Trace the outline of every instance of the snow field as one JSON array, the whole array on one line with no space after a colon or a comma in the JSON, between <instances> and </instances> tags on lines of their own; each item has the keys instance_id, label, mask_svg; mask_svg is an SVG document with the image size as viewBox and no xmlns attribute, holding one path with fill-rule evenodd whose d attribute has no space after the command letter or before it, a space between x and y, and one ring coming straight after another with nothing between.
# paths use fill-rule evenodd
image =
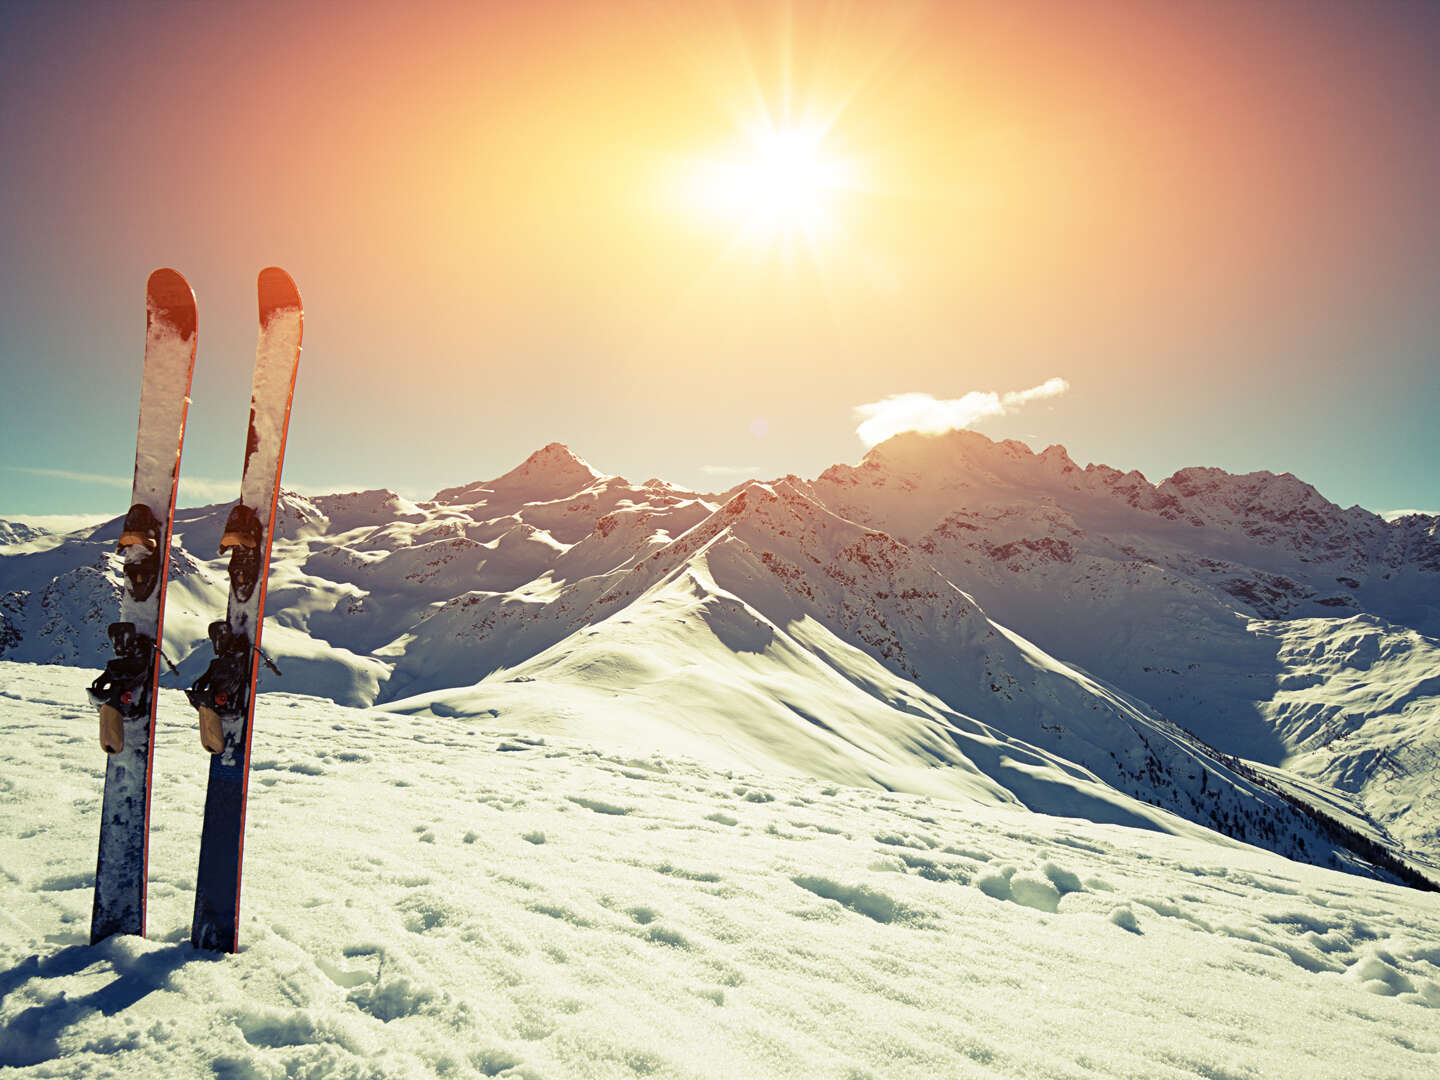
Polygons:
<instances>
[{"instance_id":1,"label":"snow field","mask_svg":"<svg viewBox=\"0 0 1440 1080\"><path fill-rule=\"evenodd\" d=\"M214 959L187 945L206 760L180 694L161 694L152 833L150 936L86 945L102 765L81 670L0 663L0 726L9 758L0 774L0 1064L4 1076L443 1077L1075 1077L1429 1077L1440 1062L1440 898L1296 863L1256 850L998 808L733 769L616 748L597 726L589 739L539 735L505 722L359 711L295 694L258 698L240 954Z\"/></svg>"}]
</instances>

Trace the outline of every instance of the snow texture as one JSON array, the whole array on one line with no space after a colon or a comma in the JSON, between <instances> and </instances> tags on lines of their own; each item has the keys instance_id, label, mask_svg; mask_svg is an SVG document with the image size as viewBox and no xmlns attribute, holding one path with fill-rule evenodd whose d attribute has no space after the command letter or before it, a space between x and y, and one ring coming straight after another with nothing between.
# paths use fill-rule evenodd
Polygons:
<instances>
[{"instance_id":1,"label":"snow texture","mask_svg":"<svg viewBox=\"0 0 1440 1080\"><path fill-rule=\"evenodd\" d=\"M297 306L274 310L259 329L252 389L249 444L244 464L241 501L256 510L263 518L274 501L279 462L282 456L301 341L302 311Z\"/></svg>"},{"instance_id":2,"label":"snow texture","mask_svg":"<svg viewBox=\"0 0 1440 1080\"><path fill-rule=\"evenodd\" d=\"M194 331L183 337L173 324L153 310L148 320L144 370L140 403L132 503L144 503L162 521L170 504L178 467L196 343Z\"/></svg>"},{"instance_id":3,"label":"snow texture","mask_svg":"<svg viewBox=\"0 0 1440 1080\"><path fill-rule=\"evenodd\" d=\"M241 953L217 959L187 944L206 759L179 693L162 694L151 874L151 936L85 944L100 774L82 670L0 662L0 788L0 1070L7 1076L634 1078L1216 1078L1292 1077L1421 1080L1440 1063L1440 897L1285 860L1255 848L744 768L721 768L671 753L634 754L605 717L575 717L572 738L536 734L523 707L465 719L352 710L321 699L272 692L259 699Z\"/></svg>"}]
</instances>

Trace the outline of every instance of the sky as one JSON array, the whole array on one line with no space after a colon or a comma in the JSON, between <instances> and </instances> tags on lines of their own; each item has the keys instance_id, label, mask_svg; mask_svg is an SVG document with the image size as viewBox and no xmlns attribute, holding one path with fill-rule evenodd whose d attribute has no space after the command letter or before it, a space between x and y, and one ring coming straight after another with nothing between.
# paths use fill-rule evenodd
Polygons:
<instances>
[{"instance_id":1,"label":"sky","mask_svg":"<svg viewBox=\"0 0 1440 1080\"><path fill-rule=\"evenodd\" d=\"M0 515L122 513L128 501L148 272L169 265L187 275L200 301L200 339L181 490L188 504L236 498L255 333L255 273L268 264L287 268L306 302L306 327L284 483L303 492L387 487L414 497L502 473L551 440L564 442L602 471L719 491L745 475L814 474L865 453L867 431L952 422L1160 479L1189 464L1295 473L1344 506L1440 509L1440 223L1432 194L1440 188L1440 6L1417 1L936 3L257 3L7 4L0 53L0 367L6 405Z\"/></svg>"}]
</instances>

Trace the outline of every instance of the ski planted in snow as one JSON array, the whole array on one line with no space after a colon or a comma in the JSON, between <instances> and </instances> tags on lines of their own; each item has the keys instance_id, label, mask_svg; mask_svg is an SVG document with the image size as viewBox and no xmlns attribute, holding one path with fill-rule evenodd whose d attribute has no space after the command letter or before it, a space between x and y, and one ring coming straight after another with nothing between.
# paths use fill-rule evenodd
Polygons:
<instances>
[{"instance_id":1,"label":"ski planted in snow","mask_svg":"<svg viewBox=\"0 0 1440 1080\"><path fill-rule=\"evenodd\" d=\"M196 948L233 953L237 949L245 819L255 690L273 524L302 335L303 315L299 293L286 272L274 267L261 271L258 281L260 330L253 378L252 399L239 502L231 509L220 542L220 554L230 554L227 618L209 624L209 635L215 654L208 668L186 692L198 712L202 745L212 754L204 816L191 941Z\"/></svg>"},{"instance_id":2,"label":"ski planted in snow","mask_svg":"<svg viewBox=\"0 0 1440 1080\"><path fill-rule=\"evenodd\" d=\"M92 945L113 934L144 935L146 920L150 794L165 592L179 468L197 339L197 310L194 294L186 280L173 269L158 269L147 282L147 328L131 506L124 519L116 549L123 555L125 580L119 620L107 628L115 655L89 689L90 700L98 708L100 742L107 755L91 928Z\"/></svg>"}]
</instances>

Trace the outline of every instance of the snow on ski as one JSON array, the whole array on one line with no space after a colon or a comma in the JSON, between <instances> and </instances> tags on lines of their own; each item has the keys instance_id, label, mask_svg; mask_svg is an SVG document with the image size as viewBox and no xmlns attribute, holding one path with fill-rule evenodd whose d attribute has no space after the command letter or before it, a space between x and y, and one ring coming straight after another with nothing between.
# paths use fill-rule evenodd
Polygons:
<instances>
[{"instance_id":1,"label":"snow on ski","mask_svg":"<svg viewBox=\"0 0 1440 1080\"><path fill-rule=\"evenodd\" d=\"M125 583L119 620L108 627L115 656L90 687L89 696L99 711L100 741L107 755L91 929L92 944L116 933L145 934L152 757L163 622L164 597L179 468L197 339L197 311L193 292L183 276L171 269L158 269L147 282L147 328L132 498L117 545L124 558Z\"/></svg>"},{"instance_id":2,"label":"snow on ski","mask_svg":"<svg viewBox=\"0 0 1440 1080\"><path fill-rule=\"evenodd\" d=\"M260 272L258 283L260 329L253 379L251 408L239 501L229 514L219 548L230 555L230 587L226 617L211 624L208 631L216 657L186 694L198 711L202 744L212 755L204 816L191 941L197 948L233 953L237 947L245 820L254 700L273 522L302 334L303 313L296 285L283 270L271 267Z\"/></svg>"}]
</instances>

